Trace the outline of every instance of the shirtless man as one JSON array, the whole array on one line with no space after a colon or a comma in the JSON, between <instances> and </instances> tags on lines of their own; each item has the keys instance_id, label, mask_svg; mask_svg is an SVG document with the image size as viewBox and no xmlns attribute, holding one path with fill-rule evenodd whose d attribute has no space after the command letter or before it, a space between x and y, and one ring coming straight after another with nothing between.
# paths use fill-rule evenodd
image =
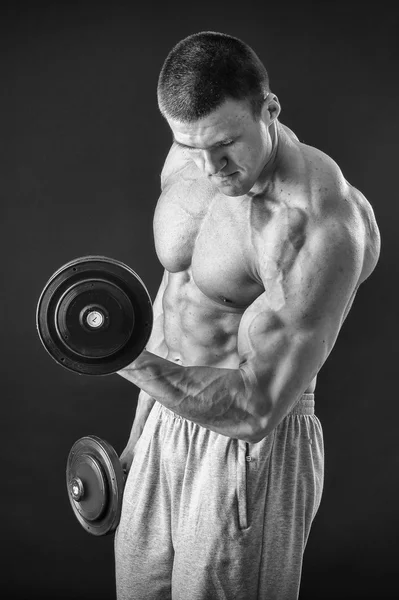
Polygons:
<instances>
[{"instance_id":1,"label":"shirtless man","mask_svg":"<svg viewBox=\"0 0 399 600\"><path fill-rule=\"evenodd\" d=\"M314 393L317 375L331 351L361 283L371 274L378 260L380 243L372 208L361 193L346 181L337 164L322 152L304 144L279 120L280 102L269 86L267 71L255 53L239 39L205 31L183 40L169 54L161 72L158 89L159 108L170 126L174 141L161 174L162 193L156 209L154 225L156 251L165 271L154 305L154 328L146 350L120 374L141 389L131 436L121 459L129 474L125 489L121 521L115 539L118 600L219 600L293 600L298 597L304 548L322 495L324 456L321 424L314 414Z\"/></svg>"}]
</instances>

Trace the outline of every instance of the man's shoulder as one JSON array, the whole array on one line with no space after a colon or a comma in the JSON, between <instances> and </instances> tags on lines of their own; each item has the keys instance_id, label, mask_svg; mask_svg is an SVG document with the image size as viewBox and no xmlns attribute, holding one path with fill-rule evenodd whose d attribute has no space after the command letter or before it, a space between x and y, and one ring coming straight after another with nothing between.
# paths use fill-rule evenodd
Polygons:
<instances>
[{"instance_id":1,"label":"man's shoulder","mask_svg":"<svg viewBox=\"0 0 399 600\"><path fill-rule=\"evenodd\" d=\"M373 270L378 260L380 245L379 234L372 207L363 194L347 181L335 160L322 151L296 139L288 145L279 188L283 191L282 202L276 203L281 209L276 211L275 230L276 244L278 239L290 239L290 246L296 247L294 257L312 256L313 253L323 253L326 260L333 260L333 256L341 255L341 250L345 250L348 256L357 257L353 264L361 265L360 282L367 278Z\"/></svg>"},{"instance_id":2,"label":"man's shoulder","mask_svg":"<svg viewBox=\"0 0 399 600\"><path fill-rule=\"evenodd\" d=\"M200 182L204 181L204 177L191 158L186 150L174 143L173 143L166 158L161 174L161 186L162 190L173 185L178 185L182 186L187 185L191 185L195 182Z\"/></svg>"},{"instance_id":3,"label":"man's shoulder","mask_svg":"<svg viewBox=\"0 0 399 600\"><path fill-rule=\"evenodd\" d=\"M340 208L347 199L351 191L351 187L345 178L340 167L334 159L318 148L299 142L300 161L299 162L301 172L305 174L302 183L308 191L308 195L309 199L312 203L312 208L322 214L330 209L334 211Z\"/></svg>"},{"instance_id":4,"label":"man's shoulder","mask_svg":"<svg viewBox=\"0 0 399 600\"><path fill-rule=\"evenodd\" d=\"M348 254L358 255L362 264L360 282L365 280L375 268L378 260L380 248L380 237L372 206L361 191L348 182L336 161L321 150L313 147L302 145L305 159L308 165L309 181L309 227L308 234L309 248L313 247L311 242L318 238L325 240L326 252L329 246L339 246L347 249Z\"/></svg>"},{"instance_id":5,"label":"man's shoulder","mask_svg":"<svg viewBox=\"0 0 399 600\"><path fill-rule=\"evenodd\" d=\"M279 178L276 182L281 184L274 189L281 189L284 197L289 196L288 206L304 209L310 217L321 218L329 213L339 211L349 193L349 185L336 161L321 150L302 141L286 126L280 123L280 138L281 144Z\"/></svg>"},{"instance_id":6,"label":"man's shoulder","mask_svg":"<svg viewBox=\"0 0 399 600\"><path fill-rule=\"evenodd\" d=\"M171 199L174 204L179 203L179 199L186 205L193 202L196 206L203 205L210 201L215 196L215 189L203 175L189 155L184 149L173 143L166 158L161 174L161 187L162 193L160 199L160 204L168 204Z\"/></svg>"},{"instance_id":7,"label":"man's shoulder","mask_svg":"<svg viewBox=\"0 0 399 600\"><path fill-rule=\"evenodd\" d=\"M193 219L196 221L204 216L215 195L215 189L204 177L193 161L183 149L173 144L166 159L161 175L161 193L157 203L154 217L155 223L164 222L180 222L183 217L185 224Z\"/></svg>"},{"instance_id":8,"label":"man's shoulder","mask_svg":"<svg viewBox=\"0 0 399 600\"><path fill-rule=\"evenodd\" d=\"M297 146L297 153L299 157L296 161L296 175L292 178L297 181L298 190L302 192L298 197L303 200L298 202L298 205L305 206L311 218L320 223L334 218L343 223L368 219L373 212L371 204L360 190L353 186L345 177L340 167L334 159L321 150L317 148L298 141Z\"/></svg>"},{"instance_id":9,"label":"man's shoulder","mask_svg":"<svg viewBox=\"0 0 399 600\"><path fill-rule=\"evenodd\" d=\"M165 160L161 175L161 188L164 189L164 187L178 180L180 175L184 174L185 177L195 178L197 175L194 168L195 166L189 158L188 154L181 148L177 144L173 143Z\"/></svg>"}]
</instances>

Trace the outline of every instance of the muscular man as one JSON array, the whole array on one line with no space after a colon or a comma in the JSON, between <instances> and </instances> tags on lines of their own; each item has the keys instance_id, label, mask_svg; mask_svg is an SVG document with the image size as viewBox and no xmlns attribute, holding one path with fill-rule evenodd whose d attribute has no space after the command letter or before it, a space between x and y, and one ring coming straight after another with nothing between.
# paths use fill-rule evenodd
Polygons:
<instances>
[{"instance_id":1,"label":"muscular man","mask_svg":"<svg viewBox=\"0 0 399 600\"><path fill-rule=\"evenodd\" d=\"M171 129L174 139L161 176L162 192L154 217L156 251L165 271L154 305L154 328L146 351L120 374L141 389L134 424L122 461L129 470L120 524L115 540L118 599L151 600L292 600L298 598L303 554L312 522L321 500L323 481L323 442L321 425L314 413L314 392L318 373L331 351L361 283L371 274L378 260L380 241L372 209L362 194L347 181L336 163L322 152L301 142L279 119L280 102L269 86L267 71L255 53L239 39L206 31L184 39L171 51L162 68L158 88L159 106Z\"/></svg>"}]
</instances>

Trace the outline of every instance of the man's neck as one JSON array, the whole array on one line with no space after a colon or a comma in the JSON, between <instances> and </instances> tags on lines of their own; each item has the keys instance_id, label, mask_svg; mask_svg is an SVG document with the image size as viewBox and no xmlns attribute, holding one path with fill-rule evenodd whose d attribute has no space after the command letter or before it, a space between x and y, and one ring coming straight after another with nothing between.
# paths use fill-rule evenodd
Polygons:
<instances>
[{"instance_id":1,"label":"man's neck","mask_svg":"<svg viewBox=\"0 0 399 600\"><path fill-rule=\"evenodd\" d=\"M265 191L273 177L276 167L278 156L280 130L280 126L277 120L270 126L271 150L264 166L255 184L247 194L250 197L262 195Z\"/></svg>"}]
</instances>

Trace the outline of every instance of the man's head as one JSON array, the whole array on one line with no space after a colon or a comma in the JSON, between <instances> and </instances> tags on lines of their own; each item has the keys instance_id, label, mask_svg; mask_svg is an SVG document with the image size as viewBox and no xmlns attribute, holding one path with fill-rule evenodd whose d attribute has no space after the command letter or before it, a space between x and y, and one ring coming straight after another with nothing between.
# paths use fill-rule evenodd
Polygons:
<instances>
[{"instance_id":1,"label":"man's head","mask_svg":"<svg viewBox=\"0 0 399 600\"><path fill-rule=\"evenodd\" d=\"M158 99L160 110L165 117L184 122L197 121L216 109L228 98L236 100L248 100L252 109L254 118L259 118L265 97L269 91L269 79L266 69L254 51L246 44L237 38L220 33L210 32L200 32L184 39L175 46L166 59L161 71L158 84Z\"/></svg>"},{"instance_id":2,"label":"man's head","mask_svg":"<svg viewBox=\"0 0 399 600\"><path fill-rule=\"evenodd\" d=\"M265 68L253 50L242 41L228 35L211 32L202 32L191 36L178 43L169 54L162 68L158 85L158 101L161 112L171 127L175 142L185 147L197 165L226 196L237 196L247 193L256 182L271 153L272 145L268 127L278 116L280 108L276 97L270 93L268 76Z\"/></svg>"}]
</instances>

